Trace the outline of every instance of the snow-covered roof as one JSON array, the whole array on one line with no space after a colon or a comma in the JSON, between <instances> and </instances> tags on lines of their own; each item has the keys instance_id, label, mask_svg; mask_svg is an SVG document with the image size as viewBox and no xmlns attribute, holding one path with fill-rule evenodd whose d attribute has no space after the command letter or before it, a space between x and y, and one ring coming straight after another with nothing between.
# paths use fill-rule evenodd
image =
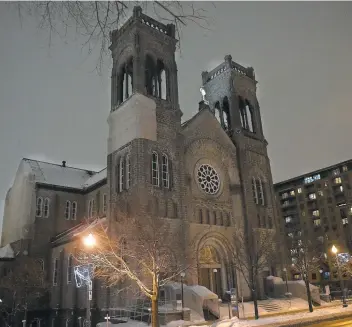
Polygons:
<instances>
[{"instance_id":1,"label":"snow-covered roof","mask_svg":"<svg viewBox=\"0 0 352 327\"><path fill-rule=\"evenodd\" d=\"M0 259L13 259L14 257L14 252L10 244L8 244L1 248L0 249Z\"/></svg>"},{"instance_id":2,"label":"snow-covered roof","mask_svg":"<svg viewBox=\"0 0 352 327\"><path fill-rule=\"evenodd\" d=\"M187 290L191 290L192 291L202 298L205 299L216 299L219 297L214 293L210 291L210 290L203 286L199 285L192 285L186 287Z\"/></svg>"},{"instance_id":3,"label":"snow-covered roof","mask_svg":"<svg viewBox=\"0 0 352 327\"><path fill-rule=\"evenodd\" d=\"M23 165L24 171L29 172L33 174L35 182L40 183L78 189L85 189L96 184L106 178L106 168L99 172L87 170L51 163L44 162L36 160L24 158L22 161Z\"/></svg>"}]
</instances>

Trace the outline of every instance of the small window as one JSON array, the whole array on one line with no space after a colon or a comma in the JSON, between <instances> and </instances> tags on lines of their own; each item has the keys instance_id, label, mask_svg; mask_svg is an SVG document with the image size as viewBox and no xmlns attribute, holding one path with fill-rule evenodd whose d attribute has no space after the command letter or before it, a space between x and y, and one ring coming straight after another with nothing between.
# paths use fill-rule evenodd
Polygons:
<instances>
[{"instance_id":1,"label":"small window","mask_svg":"<svg viewBox=\"0 0 352 327\"><path fill-rule=\"evenodd\" d=\"M91 217L94 217L96 214L96 209L95 200L94 199L90 200L92 201L92 212Z\"/></svg>"},{"instance_id":2,"label":"small window","mask_svg":"<svg viewBox=\"0 0 352 327\"><path fill-rule=\"evenodd\" d=\"M71 255L68 256L67 271L67 283L70 284L71 284L73 275L73 256Z\"/></svg>"},{"instance_id":3,"label":"small window","mask_svg":"<svg viewBox=\"0 0 352 327\"><path fill-rule=\"evenodd\" d=\"M288 198L288 193L286 192L281 195L282 199L284 199Z\"/></svg>"},{"instance_id":4,"label":"small window","mask_svg":"<svg viewBox=\"0 0 352 327\"><path fill-rule=\"evenodd\" d=\"M313 216L319 217L320 215L320 214L319 210L313 210L312 215L313 213Z\"/></svg>"},{"instance_id":5,"label":"small window","mask_svg":"<svg viewBox=\"0 0 352 327\"><path fill-rule=\"evenodd\" d=\"M71 213L71 220L76 220L77 212L77 202L72 202Z\"/></svg>"},{"instance_id":6,"label":"small window","mask_svg":"<svg viewBox=\"0 0 352 327\"><path fill-rule=\"evenodd\" d=\"M44 203L44 218L48 218L49 216L49 204L50 206L49 198L45 198Z\"/></svg>"},{"instance_id":7,"label":"small window","mask_svg":"<svg viewBox=\"0 0 352 327\"><path fill-rule=\"evenodd\" d=\"M103 213L105 214L107 211L107 194L103 194Z\"/></svg>"},{"instance_id":8,"label":"small window","mask_svg":"<svg viewBox=\"0 0 352 327\"><path fill-rule=\"evenodd\" d=\"M302 188L298 188L297 191L299 194L302 193Z\"/></svg>"},{"instance_id":9,"label":"small window","mask_svg":"<svg viewBox=\"0 0 352 327\"><path fill-rule=\"evenodd\" d=\"M339 186L339 191L342 192L344 191L342 190L344 190L342 185Z\"/></svg>"},{"instance_id":10,"label":"small window","mask_svg":"<svg viewBox=\"0 0 352 327\"><path fill-rule=\"evenodd\" d=\"M53 286L57 286L58 280L58 265L59 261L58 259L54 259L53 264Z\"/></svg>"},{"instance_id":11,"label":"small window","mask_svg":"<svg viewBox=\"0 0 352 327\"><path fill-rule=\"evenodd\" d=\"M291 196L295 196L295 191L293 190L291 190L290 193Z\"/></svg>"},{"instance_id":12,"label":"small window","mask_svg":"<svg viewBox=\"0 0 352 327\"><path fill-rule=\"evenodd\" d=\"M41 217L42 216L43 206L43 199L42 197L38 197L36 203L36 215L37 217Z\"/></svg>"},{"instance_id":13,"label":"small window","mask_svg":"<svg viewBox=\"0 0 352 327\"><path fill-rule=\"evenodd\" d=\"M159 186L159 169L158 154L155 152L153 152L152 157L152 184L155 186Z\"/></svg>"},{"instance_id":14,"label":"small window","mask_svg":"<svg viewBox=\"0 0 352 327\"><path fill-rule=\"evenodd\" d=\"M65 211L64 216L65 214L65 219L68 220L70 219L71 211L71 203L70 201L66 201Z\"/></svg>"},{"instance_id":15,"label":"small window","mask_svg":"<svg viewBox=\"0 0 352 327\"><path fill-rule=\"evenodd\" d=\"M334 179L334 183L337 184L341 184L342 182L341 177L337 177Z\"/></svg>"},{"instance_id":16,"label":"small window","mask_svg":"<svg viewBox=\"0 0 352 327\"><path fill-rule=\"evenodd\" d=\"M312 280L316 280L317 278L317 274L316 273L312 273Z\"/></svg>"},{"instance_id":17,"label":"small window","mask_svg":"<svg viewBox=\"0 0 352 327\"><path fill-rule=\"evenodd\" d=\"M338 176L340 173L340 169L338 168L336 169L334 169L333 172L333 176Z\"/></svg>"},{"instance_id":18,"label":"small window","mask_svg":"<svg viewBox=\"0 0 352 327\"><path fill-rule=\"evenodd\" d=\"M315 219L313 222L315 226L320 226L321 224L321 220L319 219Z\"/></svg>"},{"instance_id":19,"label":"small window","mask_svg":"<svg viewBox=\"0 0 352 327\"><path fill-rule=\"evenodd\" d=\"M348 218L344 218L342 219L342 223L345 227L345 225L348 225Z\"/></svg>"},{"instance_id":20,"label":"small window","mask_svg":"<svg viewBox=\"0 0 352 327\"><path fill-rule=\"evenodd\" d=\"M345 164L342 168L343 172L347 172L348 170L348 168Z\"/></svg>"},{"instance_id":21,"label":"small window","mask_svg":"<svg viewBox=\"0 0 352 327\"><path fill-rule=\"evenodd\" d=\"M254 177L252 179L252 186L253 198L255 203L258 204L258 197L257 192L256 181Z\"/></svg>"},{"instance_id":22,"label":"small window","mask_svg":"<svg viewBox=\"0 0 352 327\"><path fill-rule=\"evenodd\" d=\"M319 190L318 193L319 196L323 196L324 195L322 190Z\"/></svg>"},{"instance_id":23,"label":"small window","mask_svg":"<svg viewBox=\"0 0 352 327\"><path fill-rule=\"evenodd\" d=\"M291 216L287 216L286 218L285 216L285 222L288 223L292 222L292 217Z\"/></svg>"},{"instance_id":24,"label":"small window","mask_svg":"<svg viewBox=\"0 0 352 327\"><path fill-rule=\"evenodd\" d=\"M168 157L166 154L162 154L162 179L163 187L168 188L169 188L169 162Z\"/></svg>"},{"instance_id":25,"label":"small window","mask_svg":"<svg viewBox=\"0 0 352 327\"><path fill-rule=\"evenodd\" d=\"M302 216L306 216L306 214L303 210L301 213Z\"/></svg>"},{"instance_id":26,"label":"small window","mask_svg":"<svg viewBox=\"0 0 352 327\"><path fill-rule=\"evenodd\" d=\"M311 193L310 195L309 193L309 199L311 200L316 199L316 194L315 193Z\"/></svg>"},{"instance_id":27,"label":"small window","mask_svg":"<svg viewBox=\"0 0 352 327\"><path fill-rule=\"evenodd\" d=\"M293 238L293 233L291 232L292 233L288 233L287 236L291 238Z\"/></svg>"}]
</instances>

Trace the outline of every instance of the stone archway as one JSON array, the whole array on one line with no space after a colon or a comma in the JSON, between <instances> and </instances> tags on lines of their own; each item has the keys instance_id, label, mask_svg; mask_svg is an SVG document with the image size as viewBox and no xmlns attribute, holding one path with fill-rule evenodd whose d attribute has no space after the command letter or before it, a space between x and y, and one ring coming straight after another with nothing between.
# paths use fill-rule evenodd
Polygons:
<instances>
[{"instance_id":1,"label":"stone archway","mask_svg":"<svg viewBox=\"0 0 352 327\"><path fill-rule=\"evenodd\" d=\"M222 237L219 239L214 235L206 235L200 242L198 246L198 284L204 286L220 297L222 297L225 291L235 286L234 285L234 276L230 262L229 250L226 248L227 240Z\"/></svg>"}]
</instances>

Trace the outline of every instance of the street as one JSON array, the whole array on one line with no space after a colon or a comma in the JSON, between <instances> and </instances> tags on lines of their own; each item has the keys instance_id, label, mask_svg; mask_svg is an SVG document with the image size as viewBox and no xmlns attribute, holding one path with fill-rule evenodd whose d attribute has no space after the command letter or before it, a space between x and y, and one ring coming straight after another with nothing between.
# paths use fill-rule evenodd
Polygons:
<instances>
[{"instance_id":1,"label":"street","mask_svg":"<svg viewBox=\"0 0 352 327\"><path fill-rule=\"evenodd\" d=\"M351 327L352 325L352 318L348 318L344 319L333 321L324 322L312 325L309 326L312 327Z\"/></svg>"}]
</instances>

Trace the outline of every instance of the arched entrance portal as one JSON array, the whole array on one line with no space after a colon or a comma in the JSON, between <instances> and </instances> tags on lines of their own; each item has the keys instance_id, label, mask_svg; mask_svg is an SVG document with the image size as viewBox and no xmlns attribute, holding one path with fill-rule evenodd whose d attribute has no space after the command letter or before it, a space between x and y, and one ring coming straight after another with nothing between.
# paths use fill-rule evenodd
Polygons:
<instances>
[{"instance_id":1,"label":"arched entrance portal","mask_svg":"<svg viewBox=\"0 0 352 327\"><path fill-rule=\"evenodd\" d=\"M206 245L201 248L199 255L199 284L206 287L213 292L221 296L223 292L222 287L222 280L221 276L222 270L221 260L218 253L214 247L210 245Z\"/></svg>"}]
</instances>

